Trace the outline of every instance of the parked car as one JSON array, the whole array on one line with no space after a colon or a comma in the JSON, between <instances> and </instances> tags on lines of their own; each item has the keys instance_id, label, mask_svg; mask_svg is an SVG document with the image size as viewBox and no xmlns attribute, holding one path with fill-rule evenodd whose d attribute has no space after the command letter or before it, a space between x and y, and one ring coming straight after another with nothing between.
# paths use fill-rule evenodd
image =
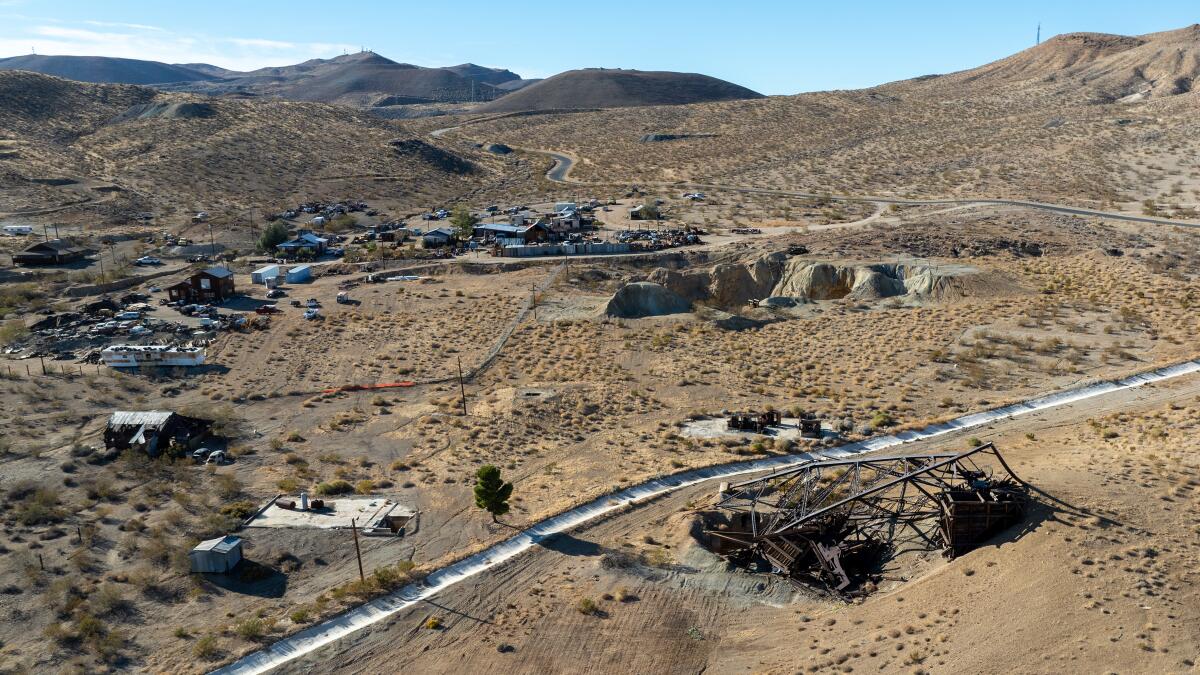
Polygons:
<instances>
[{"instance_id":1,"label":"parked car","mask_svg":"<svg viewBox=\"0 0 1200 675\"><path fill-rule=\"evenodd\" d=\"M256 308L255 311L257 314L264 315L281 313L282 311L275 305L263 305Z\"/></svg>"},{"instance_id":2,"label":"parked car","mask_svg":"<svg viewBox=\"0 0 1200 675\"><path fill-rule=\"evenodd\" d=\"M134 264L140 266L155 265L159 265L163 264L161 260L155 257L151 256L143 256L134 261Z\"/></svg>"},{"instance_id":3,"label":"parked car","mask_svg":"<svg viewBox=\"0 0 1200 675\"><path fill-rule=\"evenodd\" d=\"M148 290L151 293L156 293L161 292L161 288L157 286L150 286Z\"/></svg>"},{"instance_id":4,"label":"parked car","mask_svg":"<svg viewBox=\"0 0 1200 675\"><path fill-rule=\"evenodd\" d=\"M212 452L210 448L201 447L193 451L191 455L194 460L198 462L204 462Z\"/></svg>"},{"instance_id":5,"label":"parked car","mask_svg":"<svg viewBox=\"0 0 1200 675\"><path fill-rule=\"evenodd\" d=\"M144 326L136 325L129 328L129 336L137 336L146 335L152 333L152 330Z\"/></svg>"},{"instance_id":6,"label":"parked car","mask_svg":"<svg viewBox=\"0 0 1200 675\"><path fill-rule=\"evenodd\" d=\"M223 465L229 463L229 459L225 452L220 450L216 450L208 455L205 464Z\"/></svg>"},{"instance_id":7,"label":"parked car","mask_svg":"<svg viewBox=\"0 0 1200 675\"><path fill-rule=\"evenodd\" d=\"M309 298L306 302L306 306L310 308L318 308L321 306L319 301L314 298Z\"/></svg>"},{"instance_id":8,"label":"parked car","mask_svg":"<svg viewBox=\"0 0 1200 675\"><path fill-rule=\"evenodd\" d=\"M270 299L281 298L286 296L286 292L280 289L273 289L267 292L266 297Z\"/></svg>"},{"instance_id":9,"label":"parked car","mask_svg":"<svg viewBox=\"0 0 1200 675\"><path fill-rule=\"evenodd\" d=\"M303 317L307 320L312 320L317 319L320 315L320 310L316 308L310 308L304 312Z\"/></svg>"},{"instance_id":10,"label":"parked car","mask_svg":"<svg viewBox=\"0 0 1200 675\"><path fill-rule=\"evenodd\" d=\"M209 262L209 256L205 255L194 255L188 258L188 262L190 263Z\"/></svg>"},{"instance_id":11,"label":"parked car","mask_svg":"<svg viewBox=\"0 0 1200 675\"><path fill-rule=\"evenodd\" d=\"M134 311L124 311L114 314L113 318L117 320L136 320L141 318L140 312Z\"/></svg>"}]
</instances>

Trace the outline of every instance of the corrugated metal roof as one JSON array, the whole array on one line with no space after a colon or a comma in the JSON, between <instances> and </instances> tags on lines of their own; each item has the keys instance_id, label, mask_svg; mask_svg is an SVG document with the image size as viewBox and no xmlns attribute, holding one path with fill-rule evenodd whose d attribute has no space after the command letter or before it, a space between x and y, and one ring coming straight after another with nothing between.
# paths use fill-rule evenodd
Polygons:
<instances>
[{"instance_id":1,"label":"corrugated metal roof","mask_svg":"<svg viewBox=\"0 0 1200 675\"><path fill-rule=\"evenodd\" d=\"M219 553L227 553L240 546L242 541L240 538L232 535L226 535L226 536L200 542L194 547L193 551L211 551Z\"/></svg>"},{"instance_id":2,"label":"corrugated metal roof","mask_svg":"<svg viewBox=\"0 0 1200 675\"><path fill-rule=\"evenodd\" d=\"M223 267L213 267L205 270L205 273L217 278L225 278L233 275L232 271Z\"/></svg>"},{"instance_id":3,"label":"corrugated metal roof","mask_svg":"<svg viewBox=\"0 0 1200 675\"><path fill-rule=\"evenodd\" d=\"M169 411L118 411L111 414L108 425L112 427L125 426L140 426L144 425L154 427L164 425L174 413Z\"/></svg>"}]
</instances>

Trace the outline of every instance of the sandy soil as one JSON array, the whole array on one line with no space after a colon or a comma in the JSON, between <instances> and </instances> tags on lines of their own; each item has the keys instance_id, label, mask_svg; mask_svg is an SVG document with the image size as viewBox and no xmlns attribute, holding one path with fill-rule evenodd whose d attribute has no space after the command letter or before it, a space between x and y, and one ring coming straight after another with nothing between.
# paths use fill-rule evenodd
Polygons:
<instances>
[{"instance_id":1,"label":"sandy soil","mask_svg":"<svg viewBox=\"0 0 1200 675\"><path fill-rule=\"evenodd\" d=\"M503 669L518 672L788 672L805 671L1048 672L1109 670L1115 672L1180 672L1192 669L1199 644L1193 627L1200 618L1200 599L1190 581L1198 554L1194 540L1198 467L1191 451L1200 380L1192 378L995 425L982 435L998 444L1017 473L1035 486L1038 503L1026 522L997 536L992 542L951 562L932 556L864 601L850 604L790 587L769 575L727 570L718 558L697 547L689 533L689 513L713 498L711 484L679 493L561 537L491 573L468 580L439 597L292 664L285 672L332 666L339 672L372 672L385 665L434 672ZM905 448L917 452L965 448L965 434ZM599 609L591 615L578 610L583 597L594 601ZM443 621L440 629L425 628L431 616Z\"/></svg>"}]
</instances>

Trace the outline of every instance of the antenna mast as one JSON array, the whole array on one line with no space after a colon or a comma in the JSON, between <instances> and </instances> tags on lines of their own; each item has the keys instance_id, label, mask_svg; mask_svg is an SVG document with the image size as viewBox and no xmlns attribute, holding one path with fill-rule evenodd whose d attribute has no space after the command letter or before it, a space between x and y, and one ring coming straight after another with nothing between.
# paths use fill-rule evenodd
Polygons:
<instances>
[{"instance_id":1,"label":"antenna mast","mask_svg":"<svg viewBox=\"0 0 1200 675\"><path fill-rule=\"evenodd\" d=\"M1040 21L1037 25L1037 35L1036 44L1040 46Z\"/></svg>"}]
</instances>

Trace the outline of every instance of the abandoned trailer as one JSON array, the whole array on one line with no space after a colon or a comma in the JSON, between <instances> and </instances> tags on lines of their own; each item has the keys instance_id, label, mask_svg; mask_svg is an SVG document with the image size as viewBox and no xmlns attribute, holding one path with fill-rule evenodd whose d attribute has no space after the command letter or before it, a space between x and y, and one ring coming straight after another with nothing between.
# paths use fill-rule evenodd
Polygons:
<instances>
[{"instance_id":1,"label":"abandoned trailer","mask_svg":"<svg viewBox=\"0 0 1200 675\"><path fill-rule=\"evenodd\" d=\"M145 452L152 457L157 456L173 444L184 448L193 449L208 436L212 425L211 421L184 416L170 411L117 411L110 416L104 435L106 448L119 450L132 449Z\"/></svg>"},{"instance_id":2,"label":"abandoned trailer","mask_svg":"<svg viewBox=\"0 0 1200 675\"><path fill-rule=\"evenodd\" d=\"M895 550L897 541L927 549L940 549L951 556L970 550L998 531L1022 519L1029 499L1027 486L1014 475L994 445L988 443L964 453L878 457L813 462L730 485L722 484L715 512L707 513L705 533L712 551L743 563L757 557L795 581L808 581L844 594L860 593L879 563ZM988 459L994 464L982 465L976 462Z\"/></svg>"}]
</instances>

